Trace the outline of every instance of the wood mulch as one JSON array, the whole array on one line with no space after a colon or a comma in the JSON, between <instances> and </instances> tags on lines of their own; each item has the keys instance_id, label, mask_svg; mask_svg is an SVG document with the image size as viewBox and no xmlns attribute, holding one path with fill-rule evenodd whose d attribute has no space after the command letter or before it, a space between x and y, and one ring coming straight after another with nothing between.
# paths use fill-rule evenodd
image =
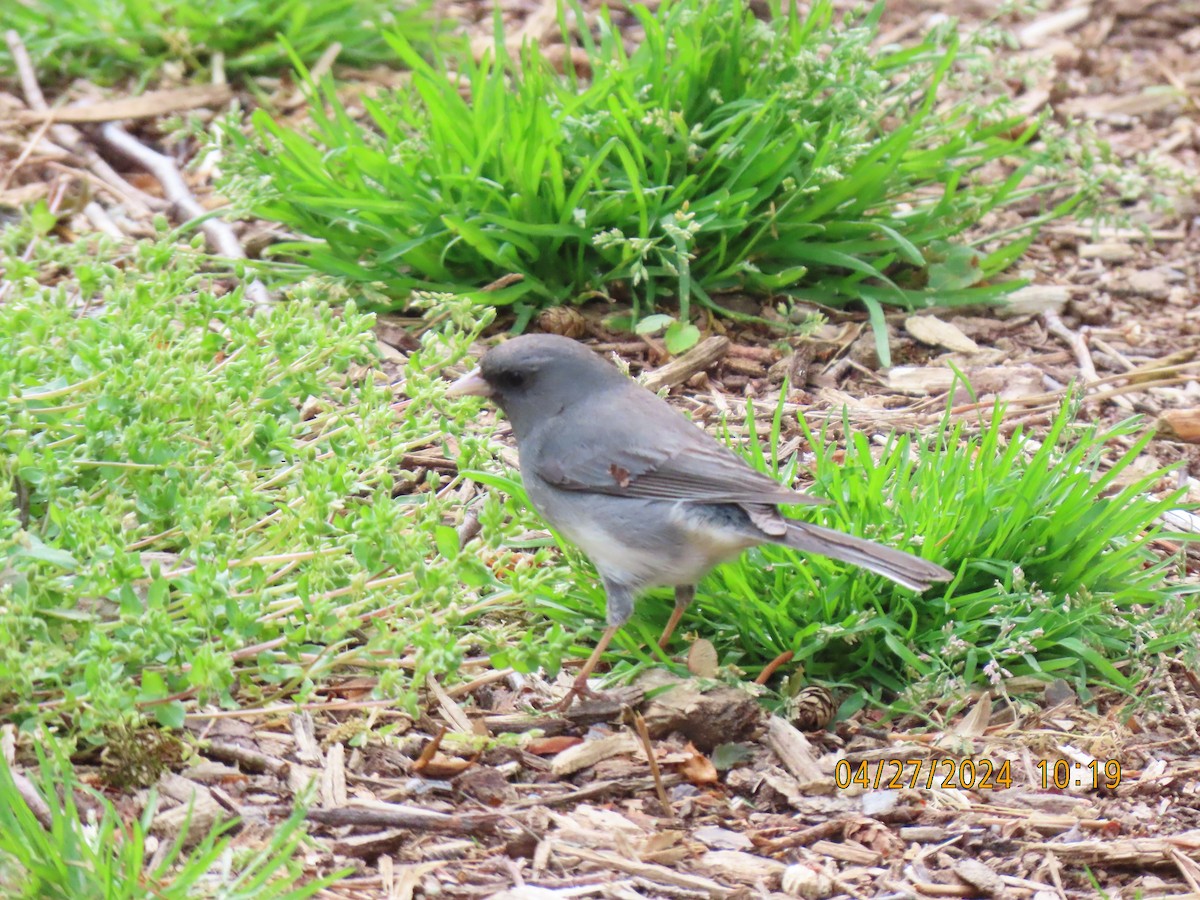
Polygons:
<instances>
[{"instance_id":1,"label":"wood mulch","mask_svg":"<svg viewBox=\"0 0 1200 900\"><path fill-rule=\"evenodd\" d=\"M871 712L803 733L788 719L766 714L749 692L696 679L644 698L669 678L660 672L613 700L584 703L562 717L541 712L566 686L475 663L473 682L447 688L430 681L424 712L415 719L369 697L374 681L350 678L328 685L308 709L194 710L186 725L199 756L161 778L157 836L176 834L191 805L193 826L236 814L239 847L262 846L302 792L315 785L308 861L314 874L349 865L353 874L322 894L328 898L489 897L1033 897L1200 897L1200 677L1181 660L1165 659L1133 698L1102 691L1083 704L1065 684L1015 684L971 698L958 713L931 702L924 719L883 722ZM833 312L815 335L782 343L757 328L713 324L706 342L673 362L656 340L613 336L599 324L605 307L551 313L538 326L605 345L701 420L727 412L737 422L747 397L769 411L785 377L792 386L787 403L863 430L928 428L951 406L967 422L998 395L1009 401L1008 423L1044 426L1071 384L1083 386L1083 415L1111 422L1138 413L1161 429L1138 466L1177 466L1160 490L1182 485L1200 502L1200 227L1200 196L1184 189L1172 214L1131 207L1134 230L1079 223L1049 228L1020 264L1033 283L1012 310L939 310L888 319L895 366L881 371L864 317ZM1024 58L1051 60L1044 81L1021 91L1030 115L1052 100L1059 111L1090 119L1122 160L1155 150L1172 166L1200 177L1200 2L1058 0L1015 24ZM47 124L28 78L19 93L0 95L7 118L0 153L12 169L0 179L0 205L19 205L42 197L57 211L77 207L68 227L134 238L150 233L150 215L211 203L206 171L179 173L186 143L157 154L153 118L183 110L213 108L230 96L226 88L173 92L129 107L95 93L96 109ZM947 13L978 21L994 4L968 0L889 2L883 26L894 37ZM208 238L229 257L273 239L270 226L214 224ZM545 4L506 3L509 24L548 40L555 27ZM378 335L393 358L407 350L401 321L382 318ZM442 5L490 35L490 15L473 0ZM968 374L981 397L948 397L952 363ZM131 791L114 798L129 816L139 814L147 794ZM445 466L433 449L413 464ZM730 298L755 314L765 311L751 298ZM98 767L79 769L85 778L108 781ZM122 130L111 119L144 115ZM1171 527L1196 529L1183 512ZM76 84L76 100L95 90Z\"/></svg>"}]
</instances>

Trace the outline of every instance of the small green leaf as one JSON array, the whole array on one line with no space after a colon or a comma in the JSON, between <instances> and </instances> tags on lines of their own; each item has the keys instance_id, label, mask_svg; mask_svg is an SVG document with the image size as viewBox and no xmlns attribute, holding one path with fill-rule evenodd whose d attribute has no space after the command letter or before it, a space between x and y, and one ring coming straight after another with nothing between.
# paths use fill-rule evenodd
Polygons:
<instances>
[{"instance_id":1,"label":"small green leaf","mask_svg":"<svg viewBox=\"0 0 1200 900\"><path fill-rule=\"evenodd\" d=\"M174 700L166 703L157 704L152 707L156 721L165 727L176 729L183 729L186 718L186 711L182 701Z\"/></svg>"},{"instance_id":2,"label":"small green leaf","mask_svg":"<svg viewBox=\"0 0 1200 900\"><path fill-rule=\"evenodd\" d=\"M71 553L65 550L49 546L34 534L26 533L27 545L18 550L16 556L45 563L72 571L78 567L78 562Z\"/></svg>"},{"instance_id":3,"label":"small green leaf","mask_svg":"<svg viewBox=\"0 0 1200 900\"><path fill-rule=\"evenodd\" d=\"M928 288L932 291L953 291L965 289L978 283L983 277L982 263L983 255L971 247L938 240L931 245L925 256L928 267Z\"/></svg>"},{"instance_id":4,"label":"small green leaf","mask_svg":"<svg viewBox=\"0 0 1200 900\"><path fill-rule=\"evenodd\" d=\"M674 356L684 352L692 347L699 341L701 334L697 327L689 323L674 322L666 331L664 335L664 343L668 351Z\"/></svg>"},{"instance_id":5,"label":"small green leaf","mask_svg":"<svg viewBox=\"0 0 1200 900\"><path fill-rule=\"evenodd\" d=\"M39 199L30 209L29 213L31 222L36 232L41 236L49 234L56 226L58 222L58 216L51 212L45 200Z\"/></svg>"},{"instance_id":6,"label":"small green leaf","mask_svg":"<svg viewBox=\"0 0 1200 900\"><path fill-rule=\"evenodd\" d=\"M727 771L748 758L753 754L750 747L744 744L734 743L724 743L714 748L711 755L711 760L715 768L719 771Z\"/></svg>"},{"instance_id":7,"label":"small green leaf","mask_svg":"<svg viewBox=\"0 0 1200 900\"><path fill-rule=\"evenodd\" d=\"M457 531L452 527L444 525L438 525L435 530L435 539L439 552L444 558L453 559L457 557L461 549L459 543Z\"/></svg>"},{"instance_id":8,"label":"small green leaf","mask_svg":"<svg viewBox=\"0 0 1200 900\"><path fill-rule=\"evenodd\" d=\"M672 316L664 314L654 314L642 318L637 324L634 330L636 334L643 335L650 335L655 334L676 324L678 324Z\"/></svg>"},{"instance_id":9,"label":"small green leaf","mask_svg":"<svg viewBox=\"0 0 1200 900\"><path fill-rule=\"evenodd\" d=\"M168 692L166 682L162 674L151 669L143 670L141 678L141 690L138 695L140 700L153 700L166 696Z\"/></svg>"}]
</instances>

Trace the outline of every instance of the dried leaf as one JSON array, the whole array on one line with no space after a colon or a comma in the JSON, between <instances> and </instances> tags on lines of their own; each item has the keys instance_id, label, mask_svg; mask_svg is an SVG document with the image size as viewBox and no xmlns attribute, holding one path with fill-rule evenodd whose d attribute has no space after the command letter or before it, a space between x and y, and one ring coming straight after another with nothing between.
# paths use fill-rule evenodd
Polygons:
<instances>
[{"instance_id":1,"label":"dried leaf","mask_svg":"<svg viewBox=\"0 0 1200 900\"><path fill-rule=\"evenodd\" d=\"M971 738L983 736L990 721L992 705L990 693L985 692L980 698L967 716L953 729L955 733L963 737Z\"/></svg>"},{"instance_id":2,"label":"dried leaf","mask_svg":"<svg viewBox=\"0 0 1200 900\"><path fill-rule=\"evenodd\" d=\"M1160 414L1156 424L1159 431L1167 438L1190 443L1200 443L1200 407L1189 409L1174 409L1166 410Z\"/></svg>"},{"instance_id":3,"label":"dried leaf","mask_svg":"<svg viewBox=\"0 0 1200 900\"><path fill-rule=\"evenodd\" d=\"M582 743L583 739L577 736L565 735L532 739L525 747L526 751L535 755L554 755Z\"/></svg>"},{"instance_id":4,"label":"dried leaf","mask_svg":"<svg viewBox=\"0 0 1200 900\"><path fill-rule=\"evenodd\" d=\"M680 766L680 772L694 785L714 784L720 779L716 768L710 760L689 743L686 748L693 754Z\"/></svg>"},{"instance_id":5,"label":"dried leaf","mask_svg":"<svg viewBox=\"0 0 1200 900\"><path fill-rule=\"evenodd\" d=\"M855 841L867 848L885 857L900 854L906 848L906 843L894 834L885 825L873 818L862 817L846 824L843 833L843 838L848 841Z\"/></svg>"},{"instance_id":6,"label":"dried leaf","mask_svg":"<svg viewBox=\"0 0 1200 900\"><path fill-rule=\"evenodd\" d=\"M473 765L473 761L456 757L450 757L438 752L419 770L421 775L428 778L445 778L452 777L461 773Z\"/></svg>"}]
</instances>

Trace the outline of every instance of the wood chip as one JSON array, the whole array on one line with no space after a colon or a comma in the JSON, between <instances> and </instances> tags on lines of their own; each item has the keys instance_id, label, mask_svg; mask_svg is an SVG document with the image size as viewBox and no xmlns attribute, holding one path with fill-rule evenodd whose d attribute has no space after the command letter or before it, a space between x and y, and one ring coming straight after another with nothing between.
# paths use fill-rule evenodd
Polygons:
<instances>
[{"instance_id":1,"label":"wood chip","mask_svg":"<svg viewBox=\"0 0 1200 900\"><path fill-rule=\"evenodd\" d=\"M343 806L348 802L345 767L345 749L343 743L335 743L329 748L321 778L319 790L319 798L321 805L330 807L337 806Z\"/></svg>"},{"instance_id":2,"label":"wood chip","mask_svg":"<svg viewBox=\"0 0 1200 900\"><path fill-rule=\"evenodd\" d=\"M217 821L226 816L223 809L207 787L178 775L167 773L160 780L158 786L161 793L177 801L178 805L160 812L154 818L151 825L151 832L167 840L177 839L186 823L188 831L184 837L184 847L192 847L212 830Z\"/></svg>"},{"instance_id":3,"label":"wood chip","mask_svg":"<svg viewBox=\"0 0 1200 900\"><path fill-rule=\"evenodd\" d=\"M514 733L522 733L537 730L547 737L559 734L568 728L569 721L559 716L555 716L520 713L484 716L484 723L493 734Z\"/></svg>"},{"instance_id":4,"label":"wood chip","mask_svg":"<svg viewBox=\"0 0 1200 900\"><path fill-rule=\"evenodd\" d=\"M1061 313L1071 295L1066 287L1057 285L1030 285L1014 292L1008 296L1007 302L996 308L996 315L1009 317L1043 313L1049 310Z\"/></svg>"},{"instance_id":5,"label":"wood chip","mask_svg":"<svg viewBox=\"0 0 1200 900\"><path fill-rule=\"evenodd\" d=\"M1098 259L1105 262L1125 262L1137 257L1137 250L1127 242L1113 241L1080 244L1077 252L1080 258L1087 259Z\"/></svg>"},{"instance_id":6,"label":"wood chip","mask_svg":"<svg viewBox=\"0 0 1200 900\"><path fill-rule=\"evenodd\" d=\"M773 859L738 850L709 850L696 860L696 866L699 870L716 877L756 885L762 884L771 889L778 888L785 868L785 864Z\"/></svg>"},{"instance_id":7,"label":"wood chip","mask_svg":"<svg viewBox=\"0 0 1200 900\"><path fill-rule=\"evenodd\" d=\"M618 732L600 739L590 741L568 748L555 756L551 763L551 772L561 777L574 773L611 757L636 753L640 748L640 744L636 736L629 732Z\"/></svg>"},{"instance_id":8,"label":"wood chip","mask_svg":"<svg viewBox=\"0 0 1200 900\"><path fill-rule=\"evenodd\" d=\"M715 825L704 825L694 830L692 834L693 838L703 843L711 849L720 850L749 850L753 847L753 843L745 834Z\"/></svg>"},{"instance_id":9,"label":"wood chip","mask_svg":"<svg viewBox=\"0 0 1200 900\"><path fill-rule=\"evenodd\" d=\"M1181 241L1186 239L1190 232L1185 228L1144 230L1136 227L1126 228L1113 227L1087 221L1077 224L1051 227L1047 232L1090 240L1120 240L1132 242ZM1090 97L1079 98L1083 104L1092 102L1094 98Z\"/></svg>"},{"instance_id":10,"label":"wood chip","mask_svg":"<svg viewBox=\"0 0 1200 900\"><path fill-rule=\"evenodd\" d=\"M975 859L966 858L953 862L952 869L956 876L978 891L981 895L991 897L1006 894L1004 882L998 874L982 862Z\"/></svg>"},{"instance_id":11,"label":"wood chip","mask_svg":"<svg viewBox=\"0 0 1200 900\"><path fill-rule=\"evenodd\" d=\"M437 702L438 706L443 718L452 730L462 734L471 735L477 734L480 729L487 729L482 720L475 720L475 724L445 690L433 675L428 675L426 679L426 687Z\"/></svg>"},{"instance_id":12,"label":"wood chip","mask_svg":"<svg viewBox=\"0 0 1200 900\"><path fill-rule=\"evenodd\" d=\"M699 892L706 896L718 898L731 897L740 891L708 878L679 872L664 866L627 859L613 853L564 846L556 848L556 855L572 858L664 884L675 886Z\"/></svg>"},{"instance_id":13,"label":"wood chip","mask_svg":"<svg viewBox=\"0 0 1200 900\"><path fill-rule=\"evenodd\" d=\"M1163 513L1160 519L1169 529L1192 534L1200 534L1200 516L1185 510L1175 509Z\"/></svg>"},{"instance_id":14,"label":"wood chip","mask_svg":"<svg viewBox=\"0 0 1200 900\"><path fill-rule=\"evenodd\" d=\"M404 829L394 828L362 835L354 835L335 840L332 845L333 852L339 855L364 859L368 859L395 852L401 845L411 841L411 833Z\"/></svg>"},{"instance_id":15,"label":"wood chip","mask_svg":"<svg viewBox=\"0 0 1200 900\"><path fill-rule=\"evenodd\" d=\"M574 890L556 890L525 884L513 888L489 895L492 900L564 900L582 895Z\"/></svg>"},{"instance_id":16,"label":"wood chip","mask_svg":"<svg viewBox=\"0 0 1200 900\"><path fill-rule=\"evenodd\" d=\"M823 840L813 843L810 849L814 852L842 861L857 865L874 866L879 865L884 858L883 854L854 843L835 843L830 841Z\"/></svg>"},{"instance_id":17,"label":"wood chip","mask_svg":"<svg viewBox=\"0 0 1200 900\"><path fill-rule=\"evenodd\" d=\"M297 760L307 765L319 765L323 758L315 735L315 724L311 713L306 711L297 714L293 714L289 717L294 743L294 755Z\"/></svg>"},{"instance_id":18,"label":"wood chip","mask_svg":"<svg viewBox=\"0 0 1200 900\"><path fill-rule=\"evenodd\" d=\"M1191 830L1167 837L1121 839L1117 840L1089 840L1069 842L1035 843L1025 844L1025 852L1053 853L1060 859L1074 864L1116 866L1140 866L1169 864L1174 850L1193 855L1200 850L1200 830Z\"/></svg>"},{"instance_id":19,"label":"wood chip","mask_svg":"<svg viewBox=\"0 0 1200 900\"><path fill-rule=\"evenodd\" d=\"M1011 400L1037 396L1043 392L1043 371L1033 366L987 366L967 369L964 373L974 391L980 395L996 394L1003 399ZM945 393L954 385L956 373L946 366L897 366L887 372L887 385L892 390L914 396L929 396Z\"/></svg>"},{"instance_id":20,"label":"wood chip","mask_svg":"<svg viewBox=\"0 0 1200 900\"><path fill-rule=\"evenodd\" d=\"M688 651L687 658L687 664L688 670L692 675L703 678L714 678L717 672L719 662L717 653L713 644L706 639L700 638L693 642Z\"/></svg>"},{"instance_id":21,"label":"wood chip","mask_svg":"<svg viewBox=\"0 0 1200 900\"><path fill-rule=\"evenodd\" d=\"M455 789L487 806L497 807L516 799L516 791L499 770L490 766L473 766L452 779Z\"/></svg>"},{"instance_id":22,"label":"wood chip","mask_svg":"<svg viewBox=\"0 0 1200 900\"><path fill-rule=\"evenodd\" d=\"M804 898L804 900L822 900L833 895L835 888L834 881L826 874L807 863L798 863L786 867L781 879L781 887L784 893L790 896Z\"/></svg>"},{"instance_id":23,"label":"wood chip","mask_svg":"<svg viewBox=\"0 0 1200 900\"><path fill-rule=\"evenodd\" d=\"M1129 275L1125 287L1125 291L1140 296L1149 297L1153 299L1165 299L1169 292L1170 286L1164 274L1156 269L1135 271Z\"/></svg>"},{"instance_id":24,"label":"wood chip","mask_svg":"<svg viewBox=\"0 0 1200 900\"><path fill-rule=\"evenodd\" d=\"M928 396L946 392L952 387L956 376L952 369L942 366L896 366L887 372L887 385L889 389L913 396Z\"/></svg>"},{"instance_id":25,"label":"wood chip","mask_svg":"<svg viewBox=\"0 0 1200 900\"><path fill-rule=\"evenodd\" d=\"M298 795L304 793L315 783L319 784L321 776L321 770L315 767L308 766L298 763L293 763L288 772L286 781L289 789L293 794Z\"/></svg>"},{"instance_id":26,"label":"wood chip","mask_svg":"<svg viewBox=\"0 0 1200 900\"><path fill-rule=\"evenodd\" d=\"M1017 37L1023 47L1035 47L1040 45L1050 37L1071 31L1089 20L1093 15L1091 4L1081 4L1043 16L1018 30Z\"/></svg>"},{"instance_id":27,"label":"wood chip","mask_svg":"<svg viewBox=\"0 0 1200 900\"><path fill-rule=\"evenodd\" d=\"M941 347L954 352L967 353L976 353L980 351L978 344L965 334L955 325L932 315L921 315L908 317L904 322L905 330L917 340L930 346Z\"/></svg>"},{"instance_id":28,"label":"wood chip","mask_svg":"<svg viewBox=\"0 0 1200 900\"><path fill-rule=\"evenodd\" d=\"M779 716L773 715L767 721L767 731L764 742L779 758L785 767L797 780L802 790L817 793L827 793L833 790L833 779L824 773L817 764L816 757L811 744L803 733Z\"/></svg>"},{"instance_id":29,"label":"wood chip","mask_svg":"<svg viewBox=\"0 0 1200 900\"><path fill-rule=\"evenodd\" d=\"M201 752L213 759L228 763L235 763L244 771L255 773L269 773L280 778L287 778L289 765L287 761L239 744L216 740L210 740L206 746L202 745Z\"/></svg>"}]
</instances>

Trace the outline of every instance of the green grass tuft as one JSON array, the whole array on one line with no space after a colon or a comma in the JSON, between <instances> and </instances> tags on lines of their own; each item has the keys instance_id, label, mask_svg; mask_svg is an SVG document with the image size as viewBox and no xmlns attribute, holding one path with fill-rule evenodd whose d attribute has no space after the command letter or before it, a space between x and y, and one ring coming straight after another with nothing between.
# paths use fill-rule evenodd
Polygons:
<instances>
[{"instance_id":1,"label":"green grass tuft","mask_svg":"<svg viewBox=\"0 0 1200 900\"><path fill-rule=\"evenodd\" d=\"M719 310L723 290L793 295L838 306L857 301L878 317L884 304L906 307L996 300L1015 285L995 280L1020 254L1040 224L1070 208L1076 170L1033 142L1039 125L1024 120L990 87L998 79L962 48L952 22L904 49L874 47L877 15L837 24L830 2L815 2L809 15L756 19L743 0L668 0L653 13L637 3L631 7L646 35L634 51L625 51L622 32L604 11L596 35L582 35L591 79L556 73L536 46L476 62L468 54L427 63L398 35L388 38L415 76L405 89L362 100L367 120L352 119L328 81L314 87L310 130L296 131L258 110L250 134L227 128L226 190L256 216L284 223L303 238L275 250L350 281L378 283L397 305L415 288L470 293L511 271L523 280L477 298L487 304L516 304L521 314L599 293L633 300L635 319L667 302L685 323L695 304ZM958 236L994 210L1040 204L1043 212L979 247Z\"/></svg>"},{"instance_id":2,"label":"green grass tuft","mask_svg":"<svg viewBox=\"0 0 1200 900\"><path fill-rule=\"evenodd\" d=\"M343 45L337 60L344 65L369 66L392 58L383 34L396 28L417 44L432 40L434 28L426 0L211 0L200 4L178 0L11 0L5 3L4 28L18 31L43 78L86 77L103 83L131 75L145 80L166 61L196 73L211 71L215 55L222 54L225 71L236 73L273 73L289 65L289 55L277 38L282 36L302 60L311 63L335 42ZM0 45L0 77L12 71L12 61L5 46Z\"/></svg>"},{"instance_id":3,"label":"green grass tuft","mask_svg":"<svg viewBox=\"0 0 1200 900\"><path fill-rule=\"evenodd\" d=\"M220 823L203 835L189 835L186 825L165 853L153 854L147 840L157 806L153 792L140 817L128 823L107 797L80 784L65 757L43 755L31 783L51 814L48 828L42 824L28 806L5 759L0 754L0 894L11 900L142 900L183 900L202 896L241 900L298 900L315 895L344 875L345 871L320 878L307 878L301 853L304 836L304 810L300 807L274 830L269 842L258 850L233 857L230 832L236 820ZM76 791L87 795L89 810L86 817L76 801Z\"/></svg>"}]
</instances>

